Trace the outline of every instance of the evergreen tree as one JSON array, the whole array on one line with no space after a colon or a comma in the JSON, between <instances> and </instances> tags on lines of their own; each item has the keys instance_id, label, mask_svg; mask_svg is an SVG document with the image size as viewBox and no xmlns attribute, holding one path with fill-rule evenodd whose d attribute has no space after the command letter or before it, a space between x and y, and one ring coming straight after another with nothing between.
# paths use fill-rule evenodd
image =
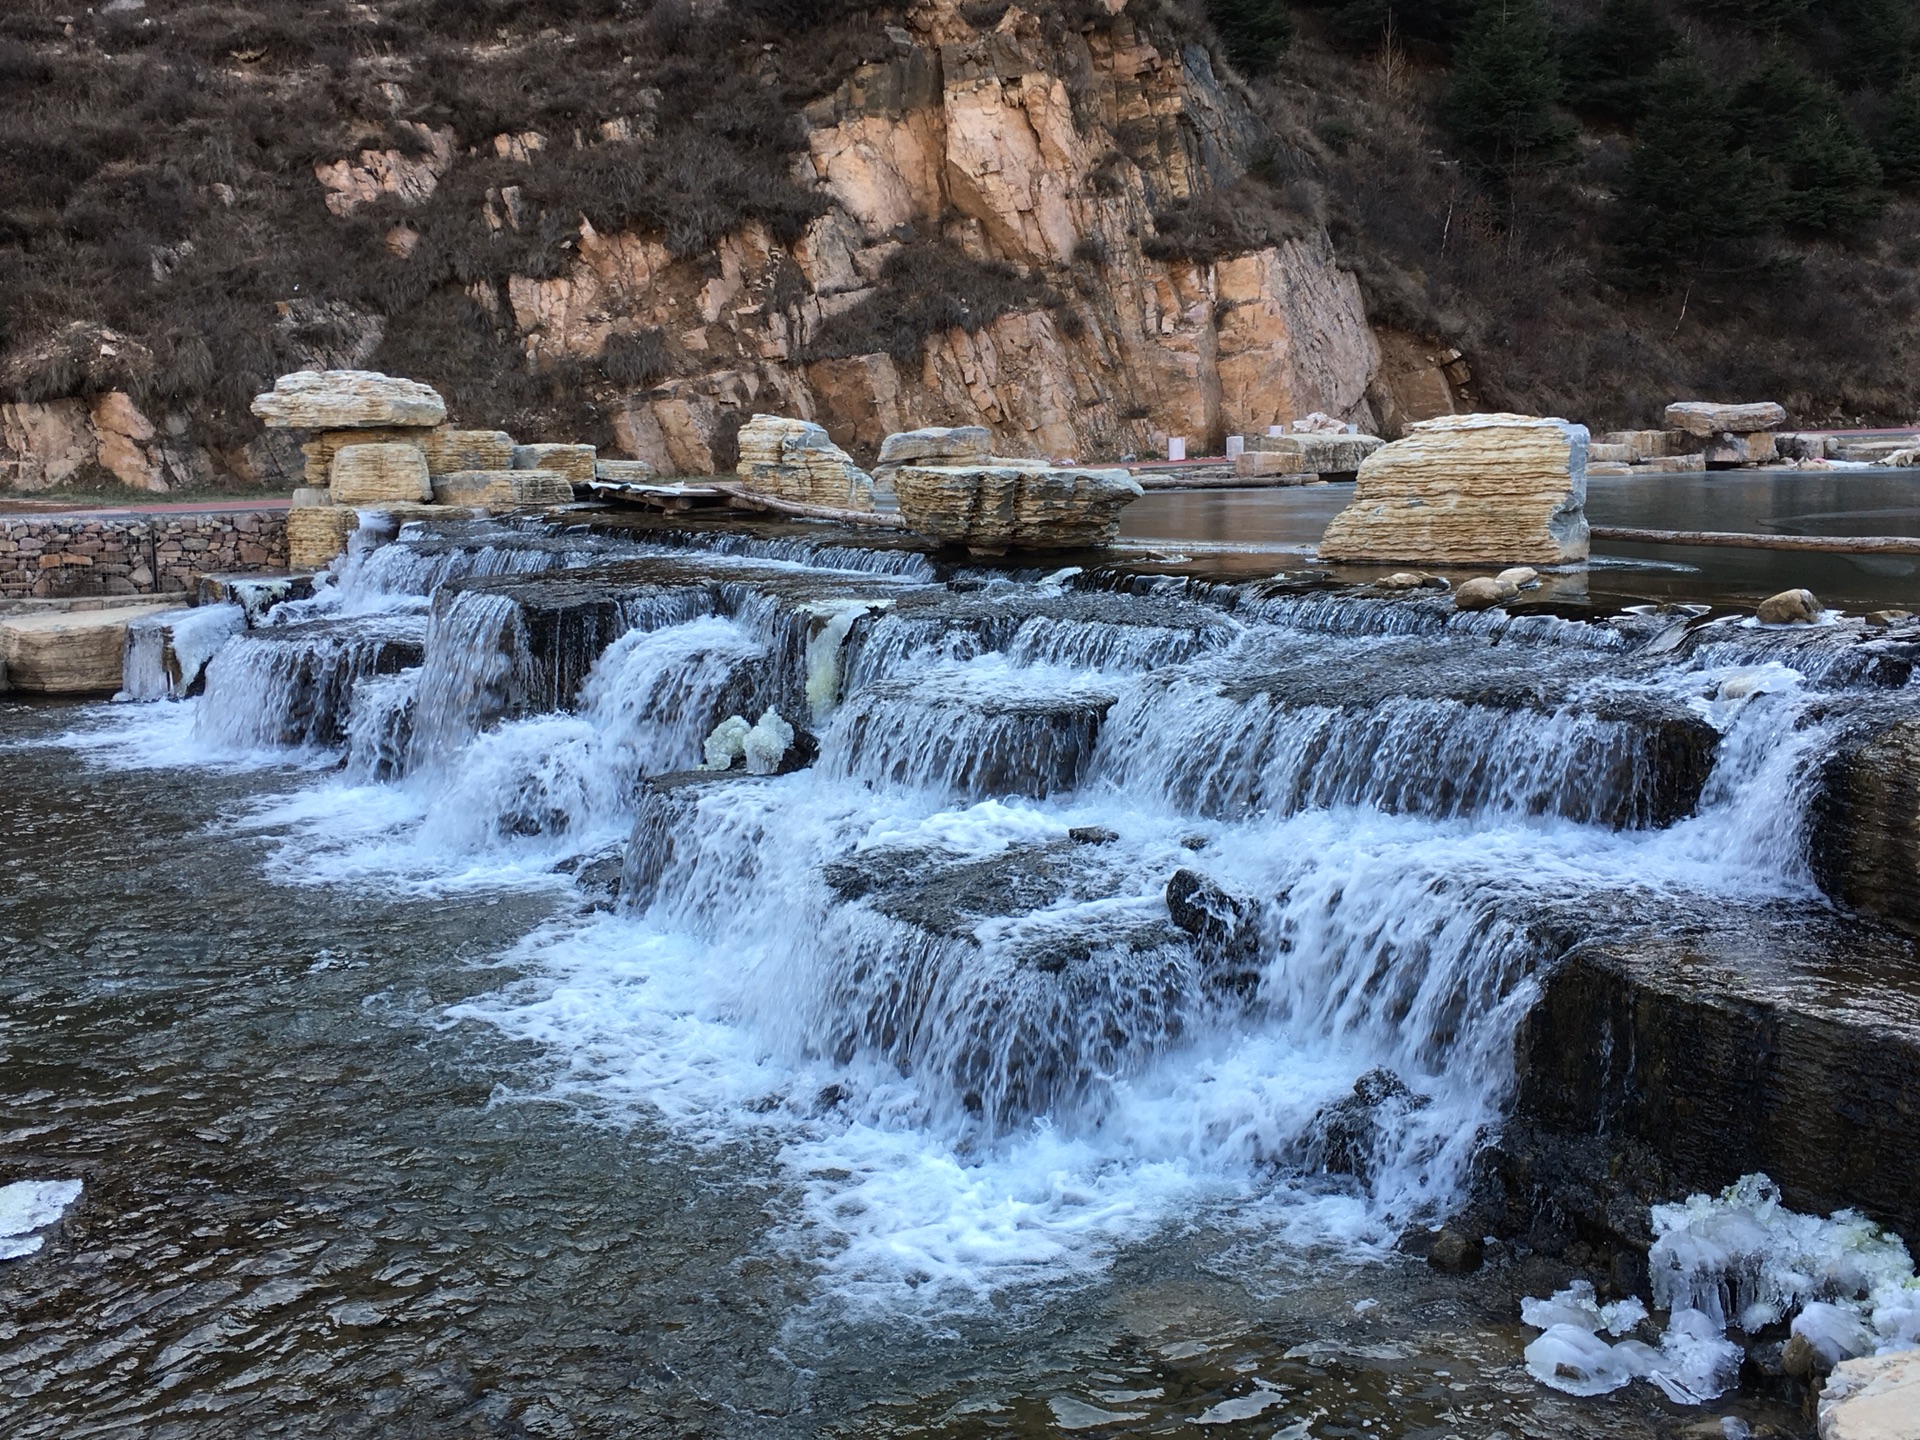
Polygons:
<instances>
[{"instance_id":1,"label":"evergreen tree","mask_svg":"<svg viewBox=\"0 0 1920 1440\"><path fill-rule=\"evenodd\" d=\"M1844 235L1872 221L1885 209L1881 167L1863 135L1837 105L1804 127L1795 135L1779 158L1784 180L1780 214L1787 225L1796 229Z\"/></svg>"},{"instance_id":2,"label":"evergreen tree","mask_svg":"<svg viewBox=\"0 0 1920 1440\"><path fill-rule=\"evenodd\" d=\"M1289 45L1292 37L1292 18L1287 8L1278 0L1208 0L1207 12L1228 57L1243 74L1254 75L1268 70Z\"/></svg>"},{"instance_id":3,"label":"evergreen tree","mask_svg":"<svg viewBox=\"0 0 1920 1440\"><path fill-rule=\"evenodd\" d=\"M1629 266L1647 275L1689 275L1726 263L1735 244L1763 232L1773 220L1766 172L1739 140L1727 99L1697 63L1682 58L1663 65L1653 80L1647 108L1636 130L1624 192L1618 244Z\"/></svg>"},{"instance_id":4,"label":"evergreen tree","mask_svg":"<svg viewBox=\"0 0 1920 1440\"><path fill-rule=\"evenodd\" d=\"M1736 25L1758 34L1775 34L1799 21L1807 12L1813 0L1690 0L1689 8L1714 20Z\"/></svg>"},{"instance_id":5,"label":"evergreen tree","mask_svg":"<svg viewBox=\"0 0 1920 1440\"><path fill-rule=\"evenodd\" d=\"M1824 0L1819 13L1837 40L1830 61L1820 67L1841 77L1848 89L1865 83L1887 90L1895 89L1920 61L1920 6L1913 0Z\"/></svg>"},{"instance_id":6,"label":"evergreen tree","mask_svg":"<svg viewBox=\"0 0 1920 1440\"><path fill-rule=\"evenodd\" d=\"M1884 210L1881 167L1863 133L1845 112L1834 89L1809 76L1787 52L1776 47L1734 93L1731 109L1732 123L1756 156L1769 164L1780 199L1779 218L1796 230L1842 234L1868 222Z\"/></svg>"},{"instance_id":7,"label":"evergreen tree","mask_svg":"<svg viewBox=\"0 0 1920 1440\"><path fill-rule=\"evenodd\" d=\"M1561 88L1548 19L1542 0L1481 0L1470 26L1455 51L1453 76L1443 103L1443 118L1463 151L1480 166L1509 177L1521 170L1553 164L1568 158L1576 129L1554 109Z\"/></svg>"},{"instance_id":8,"label":"evergreen tree","mask_svg":"<svg viewBox=\"0 0 1920 1440\"><path fill-rule=\"evenodd\" d=\"M1875 148L1886 183L1903 187L1920 186L1920 76L1906 80L1893 94L1888 111L1883 121Z\"/></svg>"},{"instance_id":9,"label":"evergreen tree","mask_svg":"<svg viewBox=\"0 0 1920 1440\"><path fill-rule=\"evenodd\" d=\"M1595 20L1571 32L1563 48L1562 71L1569 106L1582 113L1630 125L1646 106L1652 78L1661 63L1680 53L1681 37L1652 0L1606 0Z\"/></svg>"}]
</instances>

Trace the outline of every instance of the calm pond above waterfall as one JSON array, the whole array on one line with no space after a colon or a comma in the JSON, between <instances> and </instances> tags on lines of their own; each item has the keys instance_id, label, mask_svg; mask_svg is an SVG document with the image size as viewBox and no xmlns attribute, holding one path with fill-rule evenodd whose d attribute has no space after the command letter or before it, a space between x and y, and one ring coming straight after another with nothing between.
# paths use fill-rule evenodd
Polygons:
<instances>
[{"instance_id":1,"label":"calm pond above waterfall","mask_svg":"<svg viewBox=\"0 0 1920 1440\"><path fill-rule=\"evenodd\" d=\"M1442 1275L1395 1245L1448 1215L1513 1086L1513 1037L1565 919L1823 906L1802 855L1812 767L1853 708L1914 701L1877 640L1650 612L1455 616L1443 599L1370 597L1311 576L1242 587L1153 574L996 572L790 538L547 533L495 523L356 554L338 582L227 642L199 699L143 706L0 703L1 1179L80 1179L85 1190L35 1256L0 1263L0 1430L9 1435L1037 1436L1072 1433L1287 1437L1664 1436L1719 1415L1786 1437L1810 1433L1798 1413L1750 1388L1684 1407L1645 1383L1589 1400L1542 1388L1524 1369L1517 1298L1566 1283L1562 1258L1501 1252L1478 1275ZM695 773L717 721L772 710L808 732L818 756L790 774ZM1327 1117L1380 1070L1401 1086L1337 1147Z\"/></svg>"}]
</instances>

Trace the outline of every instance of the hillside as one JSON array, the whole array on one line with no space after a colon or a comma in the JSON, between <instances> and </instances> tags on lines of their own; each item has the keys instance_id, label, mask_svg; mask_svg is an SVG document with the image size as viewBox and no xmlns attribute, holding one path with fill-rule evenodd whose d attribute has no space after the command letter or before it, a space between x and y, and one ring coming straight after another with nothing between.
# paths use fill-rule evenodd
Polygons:
<instances>
[{"instance_id":1,"label":"hillside","mask_svg":"<svg viewBox=\"0 0 1920 1440\"><path fill-rule=\"evenodd\" d=\"M1007 451L1088 457L1156 451L1172 433L1201 444L1320 408L1392 432L1408 418L1472 404L1560 413L1601 425L1644 423L1676 395L1780 398L1802 423L1908 421L1920 407L1914 324L1920 219L1900 163L1914 7L1891 0L1789 0L1764 34L1743 27L1749 6L1648 4L1623 51L1594 7L1567 7L1542 32L1553 66L1517 146L1463 115L1456 82L1498 62L1465 5L1216 3L1212 15L1158 0L864 6L832 0L399 0L239 5L113 0L94 13L23 0L0 18L0 476L19 488L118 480L147 487L291 483L292 456L261 437L245 405L276 373L306 365L367 366L427 379L446 394L456 421L508 428L522 439L579 438L689 474L731 465L737 428L757 408L816 417L859 453L908 423L988 423ZM1738 105L1776 111L1791 91L1807 121L1767 151ZM1651 189L1647 134L1664 124L1683 161ZM1834 190L1833 173L1854 176L1817 214L1795 198ZM1681 102L1716 96L1704 122Z\"/></svg>"}]
</instances>

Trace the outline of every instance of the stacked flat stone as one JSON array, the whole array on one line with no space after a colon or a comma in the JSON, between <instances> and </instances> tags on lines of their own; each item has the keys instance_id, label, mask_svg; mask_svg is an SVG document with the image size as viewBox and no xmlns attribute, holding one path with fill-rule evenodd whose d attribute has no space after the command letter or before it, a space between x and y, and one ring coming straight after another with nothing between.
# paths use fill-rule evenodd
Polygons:
<instances>
[{"instance_id":1,"label":"stacked flat stone","mask_svg":"<svg viewBox=\"0 0 1920 1440\"><path fill-rule=\"evenodd\" d=\"M298 371L277 378L273 391L256 396L250 409L269 428L288 428L320 431L390 427L435 427L445 421L445 403L438 393L424 384L367 370Z\"/></svg>"},{"instance_id":2,"label":"stacked flat stone","mask_svg":"<svg viewBox=\"0 0 1920 1440\"><path fill-rule=\"evenodd\" d=\"M1365 562L1404 562L1427 565L1556 564L1585 561L1590 547L1585 511L1587 428L1561 420L1508 414L1479 414L1443 417L1415 424L1407 437L1378 449L1360 466L1353 500L1327 527L1318 552L1323 559Z\"/></svg>"},{"instance_id":3,"label":"stacked flat stone","mask_svg":"<svg viewBox=\"0 0 1920 1440\"><path fill-rule=\"evenodd\" d=\"M334 453L328 488L335 505L359 505L432 501L433 495L426 458L422 447L407 443L374 443L343 446Z\"/></svg>"},{"instance_id":4,"label":"stacked flat stone","mask_svg":"<svg viewBox=\"0 0 1920 1440\"><path fill-rule=\"evenodd\" d=\"M652 464L639 460L616 460L596 459L593 476L600 481L624 483L652 483L658 479L658 471Z\"/></svg>"},{"instance_id":5,"label":"stacked flat stone","mask_svg":"<svg viewBox=\"0 0 1920 1440\"><path fill-rule=\"evenodd\" d=\"M872 479L815 423L756 413L738 435L738 475L745 488L778 498L835 508L868 510L872 508Z\"/></svg>"},{"instance_id":6,"label":"stacked flat stone","mask_svg":"<svg viewBox=\"0 0 1920 1440\"><path fill-rule=\"evenodd\" d=\"M1666 426L1706 442L1703 462L1708 465L1767 464L1776 458L1775 439L1772 433L1785 423L1787 415L1783 407L1773 402L1725 405L1708 402L1677 402L1666 407L1663 417Z\"/></svg>"},{"instance_id":7,"label":"stacked flat stone","mask_svg":"<svg viewBox=\"0 0 1920 1440\"><path fill-rule=\"evenodd\" d=\"M596 478L597 453L594 446L581 444L533 444L513 446L510 467L515 470L532 470L556 472L565 476L570 483L584 484Z\"/></svg>"},{"instance_id":8,"label":"stacked flat stone","mask_svg":"<svg viewBox=\"0 0 1920 1440\"><path fill-rule=\"evenodd\" d=\"M289 568L298 572L321 569L346 550L348 536L359 526L358 510L346 505L324 505L296 508L288 512L286 523Z\"/></svg>"},{"instance_id":9,"label":"stacked flat stone","mask_svg":"<svg viewBox=\"0 0 1920 1440\"><path fill-rule=\"evenodd\" d=\"M946 466L988 463L991 457L991 433L983 426L960 426L956 427L930 427L891 434L883 441L876 470L888 470L903 464Z\"/></svg>"},{"instance_id":10,"label":"stacked flat stone","mask_svg":"<svg viewBox=\"0 0 1920 1440\"><path fill-rule=\"evenodd\" d=\"M476 469L434 475L431 480L432 499L441 504L493 508L510 508L571 503L574 497L571 479L558 471L529 469L514 470Z\"/></svg>"},{"instance_id":11,"label":"stacked flat stone","mask_svg":"<svg viewBox=\"0 0 1920 1440\"><path fill-rule=\"evenodd\" d=\"M1061 550L1099 548L1111 543L1117 531L1120 510L1145 492L1127 470L1062 468L1035 461L991 457L987 463L955 466L901 465L892 474L900 512L913 531L943 544L962 546L975 553L997 554L1012 550Z\"/></svg>"},{"instance_id":12,"label":"stacked flat stone","mask_svg":"<svg viewBox=\"0 0 1920 1440\"><path fill-rule=\"evenodd\" d=\"M430 474L438 476L470 471L505 471L513 468L514 440L504 431L468 430L440 427L424 435L423 446Z\"/></svg>"},{"instance_id":13,"label":"stacked flat stone","mask_svg":"<svg viewBox=\"0 0 1920 1440\"><path fill-rule=\"evenodd\" d=\"M1368 435L1309 431L1277 436L1255 435L1247 440L1247 448L1234 462L1237 477L1301 477L1301 482L1334 476L1346 477L1355 474L1366 459L1386 443L1380 438Z\"/></svg>"},{"instance_id":14,"label":"stacked flat stone","mask_svg":"<svg viewBox=\"0 0 1920 1440\"><path fill-rule=\"evenodd\" d=\"M121 688L127 631L130 623L156 613L152 604L56 614L0 618L0 661L14 690L46 694L109 694Z\"/></svg>"}]
</instances>

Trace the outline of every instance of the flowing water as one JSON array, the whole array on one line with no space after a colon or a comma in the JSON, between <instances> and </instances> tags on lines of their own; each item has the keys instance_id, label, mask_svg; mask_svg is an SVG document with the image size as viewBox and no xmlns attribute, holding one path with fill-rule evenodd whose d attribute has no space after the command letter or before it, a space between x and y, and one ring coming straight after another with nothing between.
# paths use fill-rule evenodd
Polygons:
<instances>
[{"instance_id":1,"label":"flowing water","mask_svg":"<svg viewBox=\"0 0 1920 1440\"><path fill-rule=\"evenodd\" d=\"M1844 624L1809 634L1678 612L1456 616L1444 600L1367 596L1300 576L1243 584L1153 573L939 570L916 552L746 537L558 535L482 525L356 552L333 582L226 642L198 699L138 707L0 707L8 828L0 844L8 1178L81 1178L86 1190L42 1255L0 1267L0 1411L8 1434L713 1434L1654 1435L1677 1412L1655 1396L1579 1402L1540 1390L1523 1371L1514 1295L1541 1276L1441 1277L1393 1249L1403 1230L1444 1218L1512 1088L1514 1031L1570 926L1758 904L1819 905L1804 853L1815 766L1855 709L1910 695L1911 647ZM799 730L784 774L698 770L716 724L775 712ZM1751 1396L1721 1408L1797 1432Z\"/></svg>"}]
</instances>

